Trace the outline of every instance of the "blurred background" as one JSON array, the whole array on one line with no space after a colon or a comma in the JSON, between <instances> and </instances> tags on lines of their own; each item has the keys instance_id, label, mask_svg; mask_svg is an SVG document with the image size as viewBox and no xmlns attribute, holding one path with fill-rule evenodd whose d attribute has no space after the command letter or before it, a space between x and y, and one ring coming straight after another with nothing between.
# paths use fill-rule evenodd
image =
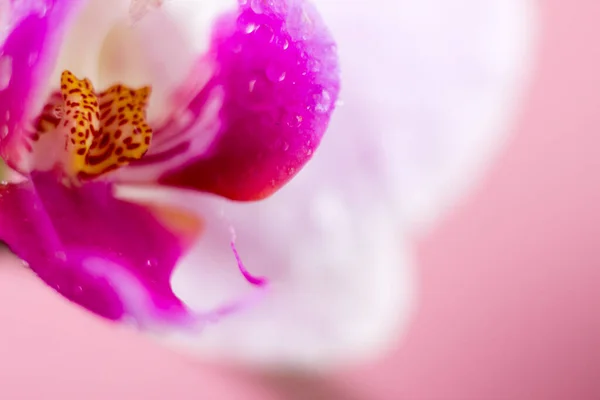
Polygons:
<instances>
[{"instance_id":1,"label":"blurred background","mask_svg":"<svg viewBox=\"0 0 600 400\"><path fill-rule=\"evenodd\" d=\"M522 80L514 110L502 117L502 137L491 154L483 172L424 229L406 235L411 247L414 280L411 310L397 309L406 321L386 350L364 361L322 370L266 370L199 358L176 352L128 329L113 326L67 303L24 270L9 254L3 254L0 282L0 355L0 398L13 399L304 399L376 400L409 399L600 399L600 248L596 242L600 236L600 134L600 47L593 42L600 34L600 3L594 0L541 0L535 3L535 44L527 49L527 79ZM419 212L418 199L404 213ZM460 42L448 52L461 50Z\"/></svg>"}]
</instances>

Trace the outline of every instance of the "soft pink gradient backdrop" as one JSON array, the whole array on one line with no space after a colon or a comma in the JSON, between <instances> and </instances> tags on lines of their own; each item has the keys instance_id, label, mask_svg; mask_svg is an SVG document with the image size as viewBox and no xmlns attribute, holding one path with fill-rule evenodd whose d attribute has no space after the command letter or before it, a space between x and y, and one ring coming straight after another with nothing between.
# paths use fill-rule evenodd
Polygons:
<instances>
[{"instance_id":1,"label":"soft pink gradient backdrop","mask_svg":"<svg viewBox=\"0 0 600 400\"><path fill-rule=\"evenodd\" d=\"M0 355L0 399L33 399L253 399L303 398L392 399L600 399L600 72L599 23L600 1L549 0L540 2L542 36L535 75L511 141L483 182L429 235L418 244L417 260L420 278L420 298L414 322L396 350L375 364L340 372L318 381L254 376L239 371L196 364L127 330L115 329L65 302L4 258L0 282Z\"/></svg>"}]
</instances>

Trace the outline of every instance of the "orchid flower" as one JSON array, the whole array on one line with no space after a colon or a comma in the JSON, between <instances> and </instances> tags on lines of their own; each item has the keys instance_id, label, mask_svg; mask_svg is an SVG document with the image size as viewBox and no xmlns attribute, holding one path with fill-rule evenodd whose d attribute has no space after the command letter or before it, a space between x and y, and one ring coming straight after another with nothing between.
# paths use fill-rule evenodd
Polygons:
<instances>
[{"instance_id":1,"label":"orchid flower","mask_svg":"<svg viewBox=\"0 0 600 400\"><path fill-rule=\"evenodd\" d=\"M499 149L514 114L514 102L525 79L532 42L531 1L514 0L313 0L339 45L343 86L339 101L334 45L313 8L300 1L254 1L237 5L234 0L156 1L83 0L73 1L6 1L0 11L2 54L25 21L37 35L23 34L7 60L0 57L0 104L10 106L7 119L0 111L1 155L30 181L4 187L0 201L0 237L49 284L77 303L115 320L132 319L146 327L174 327L167 338L173 345L198 354L262 365L315 367L360 360L378 354L400 336L411 314L416 295L410 237L428 227L463 195ZM65 156L49 142L39 142L31 153L19 139L37 132L24 128L44 111L51 120L61 118L61 108L48 101L60 87L61 73L67 70L80 80L87 78L99 95L117 83L136 90L151 86L146 121L153 131L148 151L143 157L93 179L57 184L57 170L42 164ZM237 231L239 251L253 272L270 278L268 295L253 303L255 292L232 267L231 226ZM253 305L201 331L181 329L180 321L203 322L236 309L240 303ZM289 184L264 200L250 203L238 201L264 197L279 189L314 153L314 158ZM321 146L314 152L330 117L331 124ZM247 277L262 289L265 281ZM271 55L292 54L289 59Z\"/></svg>"},{"instance_id":2,"label":"orchid flower","mask_svg":"<svg viewBox=\"0 0 600 400\"><path fill-rule=\"evenodd\" d=\"M179 328L194 330L249 303L254 296L239 295L211 309L191 309L171 289L171 274L184 253L199 239L204 216L185 206L175 207L159 202L157 197L138 202L124 197L120 188L131 185L203 192L237 201L261 200L275 192L301 169L317 148L333 111L340 85L335 44L315 10L303 0L239 1L211 9L201 2L132 2L117 0L24 0L3 2L2 21L5 27L0 44L0 152L5 162L23 178L3 185L0 189L0 239L46 283L68 299L109 320L130 321L148 330ZM248 282L263 289L267 281L247 273L234 247L223 268L237 264ZM210 40L194 39L202 16L213 13ZM194 290L206 290L201 284Z\"/></svg>"}]
</instances>

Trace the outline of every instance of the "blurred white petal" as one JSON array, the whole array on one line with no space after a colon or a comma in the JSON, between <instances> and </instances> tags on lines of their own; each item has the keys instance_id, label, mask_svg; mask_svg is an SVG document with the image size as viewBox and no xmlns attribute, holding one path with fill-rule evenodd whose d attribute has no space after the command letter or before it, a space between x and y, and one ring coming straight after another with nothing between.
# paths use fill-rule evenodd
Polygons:
<instances>
[{"instance_id":1,"label":"blurred white petal","mask_svg":"<svg viewBox=\"0 0 600 400\"><path fill-rule=\"evenodd\" d=\"M317 0L320 10L339 42L344 90L341 96L344 106L338 109L329 132L330 148L339 148L342 141L352 141L353 151L347 148L337 153L353 152L336 160L340 171L365 169L365 162L355 166L353 158L372 157L372 186L386 189L395 201L395 208L406 225L417 230L427 227L471 187L482 174L509 134L530 71L536 29L534 4L528 0L443 0L351 1Z\"/></svg>"}]
</instances>

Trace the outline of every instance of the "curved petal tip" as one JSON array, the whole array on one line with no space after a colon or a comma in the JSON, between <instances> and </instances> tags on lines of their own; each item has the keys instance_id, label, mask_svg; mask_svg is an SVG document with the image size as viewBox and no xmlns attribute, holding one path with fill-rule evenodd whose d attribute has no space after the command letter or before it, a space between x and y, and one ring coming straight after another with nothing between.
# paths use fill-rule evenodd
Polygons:
<instances>
[{"instance_id":1,"label":"curved petal tip","mask_svg":"<svg viewBox=\"0 0 600 400\"><path fill-rule=\"evenodd\" d=\"M0 27L6 34L0 33L0 149L3 159L12 164L17 162L22 145L18 138L23 135L28 123L32 122L36 112L36 107L42 107L38 100L45 96L46 84L59 52L65 30L85 0L60 1L56 0L42 0L36 1L28 0L15 2L0 7L0 11L7 14L6 21L7 25ZM0 16L1 24L4 16Z\"/></svg>"},{"instance_id":2,"label":"curved petal tip","mask_svg":"<svg viewBox=\"0 0 600 400\"><path fill-rule=\"evenodd\" d=\"M0 237L44 282L71 301L98 315L111 320L127 320L144 329L161 330L168 328L199 329L209 322L213 322L250 304L265 291L253 291L250 297L243 296L209 311L190 310L178 297L171 287L171 276L176 264L187 247L191 238L199 233L201 222L191 221L195 216L180 210L168 210L163 207L151 207L122 200L115 197L111 186L104 183L89 183L79 188L70 188L58 183L50 173L36 173L29 182L0 185ZM254 277L244 267L232 243L232 260L237 260L239 270L248 283L260 289L267 289L267 282L264 278Z\"/></svg>"},{"instance_id":3,"label":"curved petal tip","mask_svg":"<svg viewBox=\"0 0 600 400\"><path fill-rule=\"evenodd\" d=\"M223 102L219 115L220 129L213 142L203 156L161 177L161 183L211 192L236 200L255 200L267 197L291 179L311 157L320 142L335 107L340 85L336 45L315 9L305 1L241 1L237 13L224 16L216 24L209 57L214 59L216 73L208 85L222 90Z\"/></svg>"}]
</instances>

